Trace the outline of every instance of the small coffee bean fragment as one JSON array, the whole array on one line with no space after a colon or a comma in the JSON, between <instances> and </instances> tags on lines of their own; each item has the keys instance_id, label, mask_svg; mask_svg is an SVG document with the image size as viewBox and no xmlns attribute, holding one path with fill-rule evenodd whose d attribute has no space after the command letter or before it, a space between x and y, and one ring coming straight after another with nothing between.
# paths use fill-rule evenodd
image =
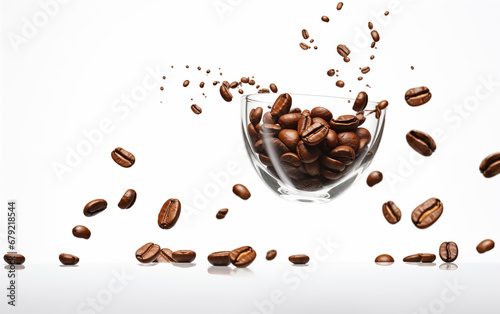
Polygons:
<instances>
[{"instance_id":1,"label":"small coffee bean fragment","mask_svg":"<svg viewBox=\"0 0 500 314\"><path fill-rule=\"evenodd\" d=\"M193 112L194 113L198 115L202 113L202 108L195 104L194 103L191 107L191 109Z\"/></svg>"},{"instance_id":2,"label":"small coffee bean fragment","mask_svg":"<svg viewBox=\"0 0 500 314\"><path fill-rule=\"evenodd\" d=\"M440 247L439 252L440 258L445 262L449 263L453 262L457 259L458 255L458 247L456 243L454 242L443 242Z\"/></svg>"},{"instance_id":3,"label":"small coffee bean fragment","mask_svg":"<svg viewBox=\"0 0 500 314\"><path fill-rule=\"evenodd\" d=\"M91 235L91 234L90 230L86 227L82 225L76 225L72 230L73 235L78 238L89 239Z\"/></svg>"},{"instance_id":4,"label":"small coffee bean fragment","mask_svg":"<svg viewBox=\"0 0 500 314\"><path fill-rule=\"evenodd\" d=\"M368 27L371 31L373 28L373 24L370 20L370 22L368 22Z\"/></svg>"},{"instance_id":5,"label":"small coffee bean fragment","mask_svg":"<svg viewBox=\"0 0 500 314\"><path fill-rule=\"evenodd\" d=\"M4 255L4 260L7 264L14 265L20 265L24 263L25 262L25 258L23 255L19 254L8 253Z\"/></svg>"},{"instance_id":6,"label":"small coffee bean fragment","mask_svg":"<svg viewBox=\"0 0 500 314\"><path fill-rule=\"evenodd\" d=\"M260 94L266 93L270 93L270 90L266 88L262 88L264 89L259 89L258 92Z\"/></svg>"},{"instance_id":7,"label":"small coffee bean fragment","mask_svg":"<svg viewBox=\"0 0 500 314\"><path fill-rule=\"evenodd\" d=\"M499 174L500 172L500 153L495 153L486 157L481 163L479 168L484 177L489 178L493 177Z\"/></svg>"},{"instance_id":8,"label":"small coffee bean fragment","mask_svg":"<svg viewBox=\"0 0 500 314\"><path fill-rule=\"evenodd\" d=\"M343 61L347 63L350 62L350 58L346 56L346 57L343 58Z\"/></svg>"},{"instance_id":9,"label":"small coffee bean fragment","mask_svg":"<svg viewBox=\"0 0 500 314\"><path fill-rule=\"evenodd\" d=\"M79 258L76 256L69 254L65 253L61 253L59 256L59 258L60 262L64 265L75 265L79 262Z\"/></svg>"},{"instance_id":10,"label":"small coffee bean fragment","mask_svg":"<svg viewBox=\"0 0 500 314\"><path fill-rule=\"evenodd\" d=\"M491 250L495 247L495 243L494 241L490 239L485 239L487 240L484 240L477 245L476 249L478 253L482 254Z\"/></svg>"},{"instance_id":11,"label":"small coffee bean fragment","mask_svg":"<svg viewBox=\"0 0 500 314\"><path fill-rule=\"evenodd\" d=\"M422 155L427 157L432 155L436 149L436 144L432 137L428 134L421 131L415 130L409 131L406 136L406 139L409 145L417 152Z\"/></svg>"},{"instance_id":12,"label":"small coffee bean fragment","mask_svg":"<svg viewBox=\"0 0 500 314\"><path fill-rule=\"evenodd\" d=\"M389 11L385 11L384 15L387 16L389 15Z\"/></svg>"},{"instance_id":13,"label":"small coffee bean fragment","mask_svg":"<svg viewBox=\"0 0 500 314\"><path fill-rule=\"evenodd\" d=\"M190 250L179 250L172 253L172 257L176 263L190 263L195 260L196 256L196 254L194 251Z\"/></svg>"},{"instance_id":14,"label":"small coffee bean fragment","mask_svg":"<svg viewBox=\"0 0 500 314\"><path fill-rule=\"evenodd\" d=\"M393 201L389 201L385 203L384 203L382 207L382 211L384 216L386 219L390 224L394 224L398 223L401 219L402 215L401 210L396 205Z\"/></svg>"},{"instance_id":15,"label":"small coffee bean fragment","mask_svg":"<svg viewBox=\"0 0 500 314\"><path fill-rule=\"evenodd\" d=\"M239 86L239 83L237 81L233 81L230 85L230 88L233 89L234 89Z\"/></svg>"},{"instance_id":16,"label":"small coffee bean fragment","mask_svg":"<svg viewBox=\"0 0 500 314\"><path fill-rule=\"evenodd\" d=\"M207 259L208 259L209 263L213 265L214 266L228 266L231 262L229 257L230 251L218 251L220 252L215 252L210 254Z\"/></svg>"},{"instance_id":17,"label":"small coffee bean fragment","mask_svg":"<svg viewBox=\"0 0 500 314\"><path fill-rule=\"evenodd\" d=\"M220 219L224 219L228 212L228 209L226 208L222 208L224 209L221 209L217 212L216 217L216 218L220 220Z\"/></svg>"},{"instance_id":18,"label":"small coffee bean fragment","mask_svg":"<svg viewBox=\"0 0 500 314\"><path fill-rule=\"evenodd\" d=\"M183 83L183 87L187 87L189 85L190 81L189 80L185 80Z\"/></svg>"},{"instance_id":19,"label":"small coffee bean fragment","mask_svg":"<svg viewBox=\"0 0 500 314\"><path fill-rule=\"evenodd\" d=\"M345 84L342 80L338 80L336 83L336 86L340 88L342 88L346 85Z\"/></svg>"},{"instance_id":20,"label":"small coffee bean fragment","mask_svg":"<svg viewBox=\"0 0 500 314\"><path fill-rule=\"evenodd\" d=\"M426 103L431 99L432 95L427 87L423 86L422 87L418 87L409 89L405 94L405 101L406 101L408 105L413 106L413 107L420 106Z\"/></svg>"},{"instance_id":21,"label":"small coffee bean fragment","mask_svg":"<svg viewBox=\"0 0 500 314\"><path fill-rule=\"evenodd\" d=\"M335 74L335 70L334 69L330 69L327 71L327 75L330 77L334 76Z\"/></svg>"},{"instance_id":22,"label":"small coffee bean fragment","mask_svg":"<svg viewBox=\"0 0 500 314\"><path fill-rule=\"evenodd\" d=\"M114 161L119 165L125 168L129 168L130 167L135 163L135 156L131 153L124 149L120 147L118 147L112 151L111 156Z\"/></svg>"},{"instance_id":23,"label":"small coffee bean fragment","mask_svg":"<svg viewBox=\"0 0 500 314\"><path fill-rule=\"evenodd\" d=\"M277 255L277 251L275 250L269 250L266 254L266 260L270 261L274 259Z\"/></svg>"},{"instance_id":24,"label":"small coffee bean fragment","mask_svg":"<svg viewBox=\"0 0 500 314\"><path fill-rule=\"evenodd\" d=\"M229 255L230 260L233 265L239 268L243 268L248 266L254 261L256 257L256 253L251 246L244 246L239 248L238 248L231 251Z\"/></svg>"},{"instance_id":25,"label":"small coffee bean fragment","mask_svg":"<svg viewBox=\"0 0 500 314\"><path fill-rule=\"evenodd\" d=\"M370 187L372 187L379 183L383 180L383 174L379 171L374 171L370 173L367 178L367 185Z\"/></svg>"},{"instance_id":26,"label":"small coffee bean fragment","mask_svg":"<svg viewBox=\"0 0 500 314\"><path fill-rule=\"evenodd\" d=\"M308 256L304 254L299 254L297 255L293 255L289 256L289 260L291 263L299 265L303 264L307 264L308 263L310 259L309 256Z\"/></svg>"},{"instance_id":27,"label":"small coffee bean fragment","mask_svg":"<svg viewBox=\"0 0 500 314\"><path fill-rule=\"evenodd\" d=\"M417 228L421 229L425 229L431 226L439 219L443 212L443 208L444 208L442 203L439 199L435 198L431 198L426 201L420 205L416 207L412 213L412 221Z\"/></svg>"},{"instance_id":28,"label":"small coffee bean fragment","mask_svg":"<svg viewBox=\"0 0 500 314\"><path fill-rule=\"evenodd\" d=\"M326 16L322 16L321 19L322 21L328 23L329 22L329 18Z\"/></svg>"},{"instance_id":29,"label":"small coffee bean fragment","mask_svg":"<svg viewBox=\"0 0 500 314\"><path fill-rule=\"evenodd\" d=\"M128 209L132 207L136 201L137 195L136 191L132 189L128 189L124 194L120 200L118 204L118 207L121 209Z\"/></svg>"},{"instance_id":30,"label":"small coffee bean fragment","mask_svg":"<svg viewBox=\"0 0 500 314\"><path fill-rule=\"evenodd\" d=\"M393 257L391 255L385 254L381 254L375 258L375 263L393 263L394 261Z\"/></svg>"},{"instance_id":31,"label":"small coffee bean fragment","mask_svg":"<svg viewBox=\"0 0 500 314\"><path fill-rule=\"evenodd\" d=\"M87 203L83 210L84 215L87 217L91 217L96 215L100 213L106 209L107 207L107 202L103 199L96 199Z\"/></svg>"},{"instance_id":32,"label":"small coffee bean fragment","mask_svg":"<svg viewBox=\"0 0 500 314\"><path fill-rule=\"evenodd\" d=\"M233 186L233 193L242 199L245 200L249 199L251 195L250 191L243 185L241 184L237 184Z\"/></svg>"}]
</instances>

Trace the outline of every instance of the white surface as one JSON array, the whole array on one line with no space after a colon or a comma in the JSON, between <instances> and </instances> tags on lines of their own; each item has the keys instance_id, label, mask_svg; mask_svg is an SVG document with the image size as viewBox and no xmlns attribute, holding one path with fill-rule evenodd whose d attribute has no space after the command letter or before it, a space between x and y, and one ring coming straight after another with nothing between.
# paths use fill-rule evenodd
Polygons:
<instances>
[{"instance_id":1,"label":"white surface","mask_svg":"<svg viewBox=\"0 0 500 314\"><path fill-rule=\"evenodd\" d=\"M16 51L9 40L13 33L20 35L26 22L44 13L38 1L5 1L0 1L1 201L2 214L8 199L16 199L19 211L19 251L28 258L22 280L37 282L41 290L53 277L62 280L57 257L62 251L80 256L82 269L89 269L101 263L134 263L134 251L149 240L172 249L193 249L203 259L211 252L251 244L262 257L268 249L277 249L284 257L298 252L313 255L319 237L338 245L329 262L369 262L382 252L391 254L398 260L415 252L437 252L442 241L455 241L460 247L459 263L499 262L500 249L479 256L474 247L485 237L500 241L498 183L500 178L486 179L477 171L484 156L500 150L497 120L500 113L500 47L496 33L499 28L498 3L483 1L401 1L397 10L389 7L390 1L348 1L339 13L333 1L145 1L68 1ZM372 189L361 181L346 194L326 205L295 204L279 199L259 180L242 148L238 97L231 103L225 103L210 83L214 80L234 80L251 75L263 86L274 81L282 92L354 96L363 88L375 100L387 99L390 103L383 141L371 168L384 172L385 180ZM65 162L69 150L85 143L84 132L98 128L102 121L111 121L112 129L59 181L52 164ZM430 197L439 197L444 204L444 215L429 230L417 230L410 221L411 210ZM418 157L405 142L405 135L412 128L433 134L439 146L431 158ZM159 208L171 196L182 200L183 216L172 230L161 230L156 223ZM434 97L423 107L411 108L402 99L407 88L428 85ZM109 154L117 145L134 152L138 162L129 170L116 166ZM403 210L403 221L393 226L386 222L381 212L381 204L391 199ZM83 205L95 198L105 198L110 206L95 218L83 217ZM368 34L367 21L372 20L381 36L377 51L355 43ZM128 187L139 192L135 206L123 212L115 205ZM303 51L298 47L301 30L306 27L320 49ZM128 111L121 98L150 86L144 99ZM93 231L90 241L73 238L71 228L82 223ZM246 184L253 196L244 202L230 192L234 183ZM346 65L334 50L340 42L352 47L351 62ZM333 85L336 79L325 76L327 69L338 69L347 86L341 90ZM33 272L37 263L47 263L46 281L38 282ZM242 289L254 298L264 297L257 283L249 288L240 282ZM19 302L30 302L43 299L30 290L22 294ZM213 5L232 2L232 9L219 16ZM190 112L190 97L204 109L199 117ZM5 214L0 215L1 248L5 248ZM226 219L217 221L214 214L222 207L230 208ZM360 83L358 67L369 65L371 70ZM197 83L204 79L208 98L203 100ZM266 267L251 269L265 283ZM365 276L381 276L379 268L368 269ZM312 299L298 297L292 299L303 307ZM146 300L138 286L137 297L137 306ZM203 281L195 275L187 277L193 285ZM88 294L94 293L95 285L85 284ZM322 14L331 17L328 25L320 20ZM192 80L189 88L181 87L184 79ZM205 265L190 271L205 273ZM154 83L164 73L168 80ZM402 267L398 285L406 273ZM207 77L204 71L208 68L213 72ZM484 85L490 79L495 86ZM392 11L386 18L381 12ZM143 288L150 286L144 278ZM221 66L224 76L217 75Z\"/></svg>"}]
</instances>

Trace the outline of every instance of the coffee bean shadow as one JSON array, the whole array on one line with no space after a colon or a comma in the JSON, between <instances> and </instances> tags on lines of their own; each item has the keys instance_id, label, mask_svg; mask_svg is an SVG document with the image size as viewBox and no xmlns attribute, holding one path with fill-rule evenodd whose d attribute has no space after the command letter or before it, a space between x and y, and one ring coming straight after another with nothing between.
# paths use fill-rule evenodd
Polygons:
<instances>
[{"instance_id":1,"label":"coffee bean shadow","mask_svg":"<svg viewBox=\"0 0 500 314\"><path fill-rule=\"evenodd\" d=\"M13 269L16 270L24 270L25 268L25 266L23 265L15 265L13 268L12 265L6 265L4 268L4 269L9 270Z\"/></svg>"},{"instance_id":2,"label":"coffee bean shadow","mask_svg":"<svg viewBox=\"0 0 500 314\"><path fill-rule=\"evenodd\" d=\"M207 268L207 272L210 274L215 275L231 275L232 270L230 267L226 266L211 266Z\"/></svg>"},{"instance_id":3,"label":"coffee bean shadow","mask_svg":"<svg viewBox=\"0 0 500 314\"><path fill-rule=\"evenodd\" d=\"M436 263L428 263L412 262L405 262L405 264L410 265L422 267L431 267L436 266Z\"/></svg>"},{"instance_id":4,"label":"coffee bean shadow","mask_svg":"<svg viewBox=\"0 0 500 314\"><path fill-rule=\"evenodd\" d=\"M175 263L170 263L174 266L181 268L191 268L197 265L195 264L197 263L177 263L173 262Z\"/></svg>"},{"instance_id":5,"label":"coffee bean shadow","mask_svg":"<svg viewBox=\"0 0 500 314\"><path fill-rule=\"evenodd\" d=\"M64 268L75 268L80 266L78 265L59 265L59 267Z\"/></svg>"},{"instance_id":6,"label":"coffee bean shadow","mask_svg":"<svg viewBox=\"0 0 500 314\"><path fill-rule=\"evenodd\" d=\"M442 263L439 267L439 269L444 270L454 270L458 269L458 265L457 265L454 263Z\"/></svg>"},{"instance_id":7,"label":"coffee bean shadow","mask_svg":"<svg viewBox=\"0 0 500 314\"><path fill-rule=\"evenodd\" d=\"M394 264L394 262L375 262L376 265L381 266L390 266Z\"/></svg>"},{"instance_id":8,"label":"coffee bean shadow","mask_svg":"<svg viewBox=\"0 0 500 314\"><path fill-rule=\"evenodd\" d=\"M247 268L236 268L231 270L230 275L239 276L243 277L246 276L253 276L254 274L254 273L251 269Z\"/></svg>"},{"instance_id":9,"label":"coffee bean shadow","mask_svg":"<svg viewBox=\"0 0 500 314\"><path fill-rule=\"evenodd\" d=\"M307 264L293 264L290 266L295 267L306 267L310 266L306 263Z\"/></svg>"},{"instance_id":10,"label":"coffee bean shadow","mask_svg":"<svg viewBox=\"0 0 500 314\"><path fill-rule=\"evenodd\" d=\"M159 263L138 263L139 266L144 267L153 267L157 265Z\"/></svg>"}]
</instances>

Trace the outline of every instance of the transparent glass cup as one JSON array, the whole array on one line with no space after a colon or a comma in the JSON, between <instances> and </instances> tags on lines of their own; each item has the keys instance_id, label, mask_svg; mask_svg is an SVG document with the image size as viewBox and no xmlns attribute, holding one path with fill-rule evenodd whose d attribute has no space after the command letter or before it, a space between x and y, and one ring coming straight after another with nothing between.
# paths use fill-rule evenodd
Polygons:
<instances>
[{"instance_id":1,"label":"transparent glass cup","mask_svg":"<svg viewBox=\"0 0 500 314\"><path fill-rule=\"evenodd\" d=\"M270 143L278 137L276 133L265 133L262 129L263 119L259 122L260 126L255 128L259 134L259 138L250 136L249 131L250 120L249 116L252 109L259 107L263 109L263 115L270 110L268 106L272 106L279 94L250 94L242 97L242 123L243 135L248 155L257 173L268 187L282 198L293 201L324 203L330 201L341 194L354 184L368 168L376 153L382 137L387 109L381 110L378 120L374 111L378 102L368 102L364 112L366 119L359 127L367 129L371 135L371 139L362 149L358 149L354 161L347 161L344 170L339 172L326 167L325 157L330 157L331 148L325 145L321 146L321 157L313 162L303 163L296 168L291 169L290 165L283 161L283 149L277 149ZM318 106L326 108L332 113L334 119L343 115L356 115L352 108L355 99L327 96L290 94L292 101L292 108L299 108L303 111L307 109L311 110ZM293 148L289 152L299 155ZM338 130L337 135L343 132ZM260 138L261 142L257 143Z\"/></svg>"}]
</instances>

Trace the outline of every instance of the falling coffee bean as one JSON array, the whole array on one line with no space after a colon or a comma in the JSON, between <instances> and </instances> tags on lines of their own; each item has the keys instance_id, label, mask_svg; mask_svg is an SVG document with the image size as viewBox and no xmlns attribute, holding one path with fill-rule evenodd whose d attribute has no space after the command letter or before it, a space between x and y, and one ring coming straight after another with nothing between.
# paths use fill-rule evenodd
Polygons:
<instances>
[{"instance_id":1,"label":"falling coffee bean","mask_svg":"<svg viewBox=\"0 0 500 314\"><path fill-rule=\"evenodd\" d=\"M222 208L224 209L221 209L217 212L216 217L216 218L220 220L220 219L224 219L228 212L228 209L226 208Z\"/></svg>"},{"instance_id":2,"label":"falling coffee bean","mask_svg":"<svg viewBox=\"0 0 500 314\"><path fill-rule=\"evenodd\" d=\"M73 235L78 238L89 239L91 235L91 234L90 230L86 227L82 225L76 225L72 230Z\"/></svg>"},{"instance_id":3,"label":"falling coffee bean","mask_svg":"<svg viewBox=\"0 0 500 314\"><path fill-rule=\"evenodd\" d=\"M231 251L229 255L230 260L233 265L239 268L247 267L248 266L254 261L256 257L256 253L251 246L244 246L239 248L238 248Z\"/></svg>"},{"instance_id":4,"label":"falling coffee bean","mask_svg":"<svg viewBox=\"0 0 500 314\"><path fill-rule=\"evenodd\" d=\"M327 71L327 75L330 77L334 76L335 74L335 70L333 69L331 69Z\"/></svg>"},{"instance_id":5,"label":"falling coffee bean","mask_svg":"<svg viewBox=\"0 0 500 314\"><path fill-rule=\"evenodd\" d=\"M278 88L277 88L276 84L272 83L270 85L270 89L273 93L277 93L278 92Z\"/></svg>"},{"instance_id":6,"label":"falling coffee bean","mask_svg":"<svg viewBox=\"0 0 500 314\"><path fill-rule=\"evenodd\" d=\"M443 242L440 247L439 252L440 258L445 262L449 263L453 262L457 259L458 255L458 247L456 243L454 242Z\"/></svg>"},{"instance_id":7,"label":"falling coffee bean","mask_svg":"<svg viewBox=\"0 0 500 314\"><path fill-rule=\"evenodd\" d=\"M342 80L338 80L336 83L336 86L340 88L342 88L346 85L345 84Z\"/></svg>"},{"instance_id":8,"label":"falling coffee bean","mask_svg":"<svg viewBox=\"0 0 500 314\"><path fill-rule=\"evenodd\" d=\"M310 46L304 43L300 43L299 45L303 50L307 50L311 48Z\"/></svg>"},{"instance_id":9,"label":"falling coffee bean","mask_svg":"<svg viewBox=\"0 0 500 314\"><path fill-rule=\"evenodd\" d=\"M220 93L222 98L227 102L231 102L233 97L227 86L223 85L221 85L220 88Z\"/></svg>"},{"instance_id":10,"label":"falling coffee bean","mask_svg":"<svg viewBox=\"0 0 500 314\"><path fill-rule=\"evenodd\" d=\"M343 6L343 4L344 3L340 2L338 3L336 8L338 9L336 10L341 10Z\"/></svg>"},{"instance_id":11,"label":"falling coffee bean","mask_svg":"<svg viewBox=\"0 0 500 314\"><path fill-rule=\"evenodd\" d=\"M439 219L443 212L443 204L439 199L435 198L431 198L426 201L414 209L412 213L412 221L417 228L422 229L427 228L431 226Z\"/></svg>"},{"instance_id":12,"label":"falling coffee bean","mask_svg":"<svg viewBox=\"0 0 500 314\"><path fill-rule=\"evenodd\" d=\"M495 153L486 157L481 163L479 168L484 177L489 178L493 177L499 174L500 172L500 153Z\"/></svg>"},{"instance_id":13,"label":"falling coffee bean","mask_svg":"<svg viewBox=\"0 0 500 314\"><path fill-rule=\"evenodd\" d=\"M243 77L239 80L243 83L249 83L249 79L250 81L249 77Z\"/></svg>"},{"instance_id":14,"label":"falling coffee bean","mask_svg":"<svg viewBox=\"0 0 500 314\"><path fill-rule=\"evenodd\" d=\"M372 38L374 42L378 42L380 40L380 36L378 32L376 30L372 30L371 33Z\"/></svg>"},{"instance_id":15,"label":"falling coffee bean","mask_svg":"<svg viewBox=\"0 0 500 314\"><path fill-rule=\"evenodd\" d=\"M383 174L379 171L374 171L370 173L367 178L367 183L369 187L372 187L379 183L383 180Z\"/></svg>"},{"instance_id":16,"label":"falling coffee bean","mask_svg":"<svg viewBox=\"0 0 500 314\"><path fill-rule=\"evenodd\" d=\"M328 23L329 22L329 18L326 16L322 16L321 19L322 21Z\"/></svg>"},{"instance_id":17,"label":"falling coffee bean","mask_svg":"<svg viewBox=\"0 0 500 314\"><path fill-rule=\"evenodd\" d=\"M366 108L368 101L368 96L366 92L362 91L360 92L359 92L356 98L353 106L352 109L357 112L364 110Z\"/></svg>"},{"instance_id":18,"label":"falling coffee bean","mask_svg":"<svg viewBox=\"0 0 500 314\"><path fill-rule=\"evenodd\" d=\"M231 262L229 257L230 251L221 251L219 252L215 252L208 255L208 262L214 266L228 266Z\"/></svg>"},{"instance_id":19,"label":"falling coffee bean","mask_svg":"<svg viewBox=\"0 0 500 314\"><path fill-rule=\"evenodd\" d=\"M396 205L393 201L389 201L385 203L384 203L382 207L382 211L385 218L390 224L395 224L400 221L402 216L401 211Z\"/></svg>"},{"instance_id":20,"label":"falling coffee bean","mask_svg":"<svg viewBox=\"0 0 500 314\"><path fill-rule=\"evenodd\" d=\"M164 249L161 249L160 253L157 258L152 262L165 263L170 263L175 262L173 258L172 257L172 252L171 250L167 248L162 248Z\"/></svg>"},{"instance_id":21,"label":"falling coffee bean","mask_svg":"<svg viewBox=\"0 0 500 314\"><path fill-rule=\"evenodd\" d=\"M141 247L136 251L136 258L139 262L144 263L148 263L152 262L157 259L157 258L160 254L160 246L151 242L147 243Z\"/></svg>"},{"instance_id":22,"label":"falling coffee bean","mask_svg":"<svg viewBox=\"0 0 500 314\"><path fill-rule=\"evenodd\" d=\"M270 261L274 259L277 255L277 251L275 250L269 250L266 254L266 260Z\"/></svg>"},{"instance_id":23,"label":"falling coffee bean","mask_svg":"<svg viewBox=\"0 0 500 314\"><path fill-rule=\"evenodd\" d=\"M87 217L91 217L96 215L100 213L106 209L107 207L107 202L103 199L96 199L87 203L83 210L84 215Z\"/></svg>"},{"instance_id":24,"label":"falling coffee bean","mask_svg":"<svg viewBox=\"0 0 500 314\"><path fill-rule=\"evenodd\" d=\"M120 200L118 204L118 207L121 209L128 209L132 207L136 201L137 195L136 191L132 189L128 189L124 194Z\"/></svg>"},{"instance_id":25,"label":"falling coffee bean","mask_svg":"<svg viewBox=\"0 0 500 314\"><path fill-rule=\"evenodd\" d=\"M393 257L391 255L385 254L381 254L375 258L375 263L393 263L394 261Z\"/></svg>"},{"instance_id":26,"label":"falling coffee bean","mask_svg":"<svg viewBox=\"0 0 500 314\"><path fill-rule=\"evenodd\" d=\"M476 249L478 253L482 254L491 250L495 247L495 243L494 241L490 239L485 239L487 240L484 240L477 245Z\"/></svg>"},{"instance_id":27,"label":"falling coffee bean","mask_svg":"<svg viewBox=\"0 0 500 314\"><path fill-rule=\"evenodd\" d=\"M234 89L238 87L239 85L240 84L236 81L234 81L228 86L232 89Z\"/></svg>"},{"instance_id":28,"label":"falling coffee bean","mask_svg":"<svg viewBox=\"0 0 500 314\"><path fill-rule=\"evenodd\" d=\"M371 31L373 28L373 23L372 22L368 22L368 27Z\"/></svg>"},{"instance_id":29,"label":"falling coffee bean","mask_svg":"<svg viewBox=\"0 0 500 314\"><path fill-rule=\"evenodd\" d=\"M193 112L194 113L198 115L202 113L202 108L195 104L194 103L191 107L191 109Z\"/></svg>"},{"instance_id":30,"label":"falling coffee bean","mask_svg":"<svg viewBox=\"0 0 500 314\"><path fill-rule=\"evenodd\" d=\"M431 99L432 95L427 87L423 86L422 87L418 87L409 89L405 94L405 99L408 104L409 105L414 107L416 106L420 106L426 103Z\"/></svg>"},{"instance_id":31,"label":"falling coffee bean","mask_svg":"<svg viewBox=\"0 0 500 314\"><path fill-rule=\"evenodd\" d=\"M270 93L269 89L265 88L261 88L263 89L259 89L258 92L259 94Z\"/></svg>"},{"instance_id":32,"label":"falling coffee bean","mask_svg":"<svg viewBox=\"0 0 500 314\"><path fill-rule=\"evenodd\" d=\"M195 260L196 256L196 254L194 251L190 250L179 250L172 253L172 257L176 263L190 263Z\"/></svg>"},{"instance_id":33,"label":"falling coffee bean","mask_svg":"<svg viewBox=\"0 0 500 314\"><path fill-rule=\"evenodd\" d=\"M432 155L436 149L436 144L432 137L426 133L416 130L409 131L406 136L406 139L409 145L417 152L422 155L427 157Z\"/></svg>"},{"instance_id":34,"label":"falling coffee bean","mask_svg":"<svg viewBox=\"0 0 500 314\"><path fill-rule=\"evenodd\" d=\"M299 254L297 255L293 255L289 256L289 260L291 263L300 265L301 264L306 264L308 263L310 259L309 256L308 256L304 254Z\"/></svg>"},{"instance_id":35,"label":"falling coffee bean","mask_svg":"<svg viewBox=\"0 0 500 314\"><path fill-rule=\"evenodd\" d=\"M369 73L370 71L370 67L366 66L367 67L363 67L361 70L362 73L365 74Z\"/></svg>"},{"instance_id":36,"label":"falling coffee bean","mask_svg":"<svg viewBox=\"0 0 500 314\"><path fill-rule=\"evenodd\" d=\"M4 255L4 260L7 264L14 265L20 265L24 263L25 262L25 258L23 255L19 254L8 253Z\"/></svg>"},{"instance_id":37,"label":"falling coffee bean","mask_svg":"<svg viewBox=\"0 0 500 314\"><path fill-rule=\"evenodd\" d=\"M309 34L307 30L305 29L302 30L302 35L305 40L307 40L309 38Z\"/></svg>"},{"instance_id":38,"label":"falling coffee bean","mask_svg":"<svg viewBox=\"0 0 500 314\"><path fill-rule=\"evenodd\" d=\"M410 255L403 259L404 262L417 263L431 263L435 261L436 257L434 254L426 253L420 253L416 254Z\"/></svg>"},{"instance_id":39,"label":"falling coffee bean","mask_svg":"<svg viewBox=\"0 0 500 314\"><path fill-rule=\"evenodd\" d=\"M349 48L345 45L343 44L341 44L337 46L337 51L339 55L343 57L347 57L350 53L351 52Z\"/></svg>"},{"instance_id":40,"label":"falling coffee bean","mask_svg":"<svg viewBox=\"0 0 500 314\"><path fill-rule=\"evenodd\" d=\"M112 151L111 155L113 160L119 165L123 167L128 168L132 166L135 162L135 157L133 154L122 148L119 147Z\"/></svg>"},{"instance_id":41,"label":"falling coffee bean","mask_svg":"<svg viewBox=\"0 0 500 314\"><path fill-rule=\"evenodd\" d=\"M183 87L187 87L189 85L190 81L189 80L185 80L183 83Z\"/></svg>"},{"instance_id":42,"label":"falling coffee bean","mask_svg":"<svg viewBox=\"0 0 500 314\"><path fill-rule=\"evenodd\" d=\"M378 108L382 110L386 108L389 104L387 100L383 100L379 102L377 106Z\"/></svg>"},{"instance_id":43,"label":"falling coffee bean","mask_svg":"<svg viewBox=\"0 0 500 314\"><path fill-rule=\"evenodd\" d=\"M262 117L263 111L264 110L260 107L258 107L251 110L249 115L250 121L254 126L260 123Z\"/></svg>"},{"instance_id":44,"label":"falling coffee bean","mask_svg":"<svg viewBox=\"0 0 500 314\"><path fill-rule=\"evenodd\" d=\"M162 207L158 215L158 226L163 229L171 229L175 225L179 218L181 213L181 204L179 200L173 198L166 201Z\"/></svg>"},{"instance_id":45,"label":"falling coffee bean","mask_svg":"<svg viewBox=\"0 0 500 314\"><path fill-rule=\"evenodd\" d=\"M79 262L79 258L77 256L65 253L61 253L59 256L59 258L60 262L64 265L75 265Z\"/></svg>"},{"instance_id":46,"label":"falling coffee bean","mask_svg":"<svg viewBox=\"0 0 500 314\"><path fill-rule=\"evenodd\" d=\"M249 199L251 195L250 191L243 185L241 184L237 184L233 186L233 193L242 199L245 200Z\"/></svg>"}]
</instances>

